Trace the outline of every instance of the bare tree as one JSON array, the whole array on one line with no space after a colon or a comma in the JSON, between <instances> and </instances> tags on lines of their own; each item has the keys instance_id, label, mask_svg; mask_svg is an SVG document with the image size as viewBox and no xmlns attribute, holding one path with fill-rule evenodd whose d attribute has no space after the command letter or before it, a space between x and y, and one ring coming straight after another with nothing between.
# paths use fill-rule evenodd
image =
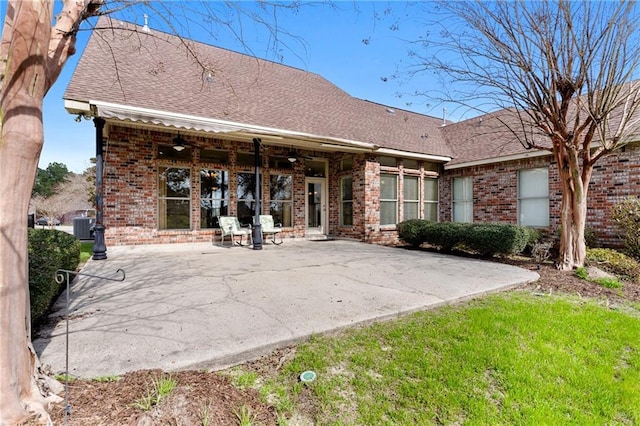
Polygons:
<instances>
[{"instance_id":1,"label":"bare tree","mask_svg":"<svg viewBox=\"0 0 640 426\"><path fill-rule=\"evenodd\" d=\"M71 173L67 178L67 180L56 185L53 189L53 194L47 197L39 195L32 198L31 205L35 207L37 217L42 216L48 217L50 221L49 226L55 225L55 219L61 218L64 214L72 211L85 210L93 206L89 201L89 197L91 186L91 182L83 175Z\"/></svg>"},{"instance_id":2,"label":"bare tree","mask_svg":"<svg viewBox=\"0 0 640 426\"><path fill-rule=\"evenodd\" d=\"M549 150L557 163L562 190L560 256L558 260L559 268L567 270L584 265L586 253L584 237L588 187L595 164L600 158L638 138L640 97L640 82L636 81L640 56L639 23L634 2L554 1L443 2L438 7L438 20L430 27L433 31L420 43L431 56L412 52L421 71L434 72L442 78L442 87L449 88L436 96L440 101L453 102L477 111L503 109L501 124L511 136L511 140L521 142L527 149Z\"/></svg>"},{"instance_id":3,"label":"bare tree","mask_svg":"<svg viewBox=\"0 0 640 426\"><path fill-rule=\"evenodd\" d=\"M153 2L130 0L61 0L62 8L53 25L54 0L36 0L32 1L8 0L0 48L0 59L2 66L0 77L0 197L2 201L0 205L0 424L17 424L29 421L45 424L51 423L46 406L55 399L56 383L41 373L36 353L32 347L27 272L27 218L29 202L43 141L42 110L44 97L55 82L68 59L75 51L76 37L82 23L94 16L121 11L134 5L150 9L167 30L189 36L189 29L207 32L213 41L221 29L232 33L241 44L244 32L243 22L250 21L266 30L268 48L283 54L275 48L287 47L278 35L286 34L279 28L275 9L297 9L296 2L273 4L262 2L253 9L238 2L202 2L198 11L188 9L195 7L193 2ZM197 61L195 53L190 50L191 44L185 41L184 48ZM133 13L142 12L140 8L133 8Z\"/></svg>"}]
</instances>

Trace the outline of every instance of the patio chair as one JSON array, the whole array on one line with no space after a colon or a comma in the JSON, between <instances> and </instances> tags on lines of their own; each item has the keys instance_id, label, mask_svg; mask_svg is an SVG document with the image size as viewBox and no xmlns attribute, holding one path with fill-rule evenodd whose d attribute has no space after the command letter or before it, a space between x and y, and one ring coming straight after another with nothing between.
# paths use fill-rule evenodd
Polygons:
<instances>
[{"instance_id":1,"label":"patio chair","mask_svg":"<svg viewBox=\"0 0 640 426\"><path fill-rule=\"evenodd\" d=\"M242 246L243 237L247 236L248 245L252 244L252 234L251 225L244 227L241 226L237 217L231 216L219 216L219 224L221 232L221 245L224 246L225 237L229 235L232 246L235 244ZM240 236L240 241L238 242L234 240L236 236Z\"/></svg>"},{"instance_id":2,"label":"patio chair","mask_svg":"<svg viewBox=\"0 0 640 426\"><path fill-rule=\"evenodd\" d=\"M271 235L270 239L273 244L278 245L283 243L282 235L280 237L280 242L276 242L276 237L282 230L282 223L274 224L273 215L260 215L259 220L260 220L261 228L262 235Z\"/></svg>"}]
</instances>

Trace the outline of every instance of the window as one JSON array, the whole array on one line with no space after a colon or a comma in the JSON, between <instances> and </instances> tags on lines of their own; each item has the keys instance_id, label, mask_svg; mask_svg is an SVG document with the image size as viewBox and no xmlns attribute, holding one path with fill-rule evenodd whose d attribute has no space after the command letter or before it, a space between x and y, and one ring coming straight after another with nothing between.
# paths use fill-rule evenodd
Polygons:
<instances>
[{"instance_id":1,"label":"window","mask_svg":"<svg viewBox=\"0 0 640 426\"><path fill-rule=\"evenodd\" d=\"M453 178L453 198L452 202L453 206L453 222L473 222L473 198L472 177L461 177L459 178Z\"/></svg>"},{"instance_id":2,"label":"window","mask_svg":"<svg viewBox=\"0 0 640 426\"><path fill-rule=\"evenodd\" d=\"M190 168L160 167L158 177L158 229L190 229L190 207L191 185Z\"/></svg>"},{"instance_id":3,"label":"window","mask_svg":"<svg viewBox=\"0 0 640 426\"><path fill-rule=\"evenodd\" d=\"M415 176L406 176L405 174L403 181L403 197L404 195L403 205L404 211L403 216L403 220L416 219L419 217L419 178Z\"/></svg>"},{"instance_id":4,"label":"window","mask_svg":"<svg viewBox=\"0 0 640 426\"><path fill-rule=\"evenodd\" d=\"M398 202L397 197L398 192L397 189L397 175L381 174L380 177L380 225L391 225L397 223Z\"/></svg>"},{"instance_id":5,"label":"window","mask_svg":"<svg viewBox=\"0 0 640 426\"><path fill-rule=\"evenodd\" d=\"M549 192L548 169L544 168L538 168L539 169L520 170L518 178L518 202L519 224L525 226L544 227L549 226Z\"/></svg>"},{"instance_id":6,"label":"window","mask_svg":"<svg viewBox=\"0 0 640 426\"><path fill-rule=\"evenodd\" d=\"M393 167L397 167L397 160L395 157L381 156L379 158L379 162L380 166Z\"/></svg>"},{"instance_id":7,"label":"window","mask_svg":"<svg viewBox=\"0 0 640 426\"><path fill-rule=\"evenodd\" d=\"M157 147L157 158L178 161L192 161L192 150L190 147L186 147L180 151L175 150L172 145L163 145L159 144Z\"/></svg>"},{"instance_id":8,"label":"window","mask_svg":"<svg viewBox=\"0 0 640 426\"><path fill-rule=\"evenodd\" d=\"M253 217L255 214L256 191L255 178L255 173L237 173L237 216L241 224L245 225L253 223Z\"/></svg>"},{"instance_id":9,"label":"window","mask_svg":"<svg viewBox=\"0 0 640 426\"><path fill-rule=\"evenodd\" d=\"M293 163L290 162L287 157L286 157L269 156L269 168L280 169L293 169Z\"/></svg>"},{"instance_id":10,"label":"window","mask_svg":"<svg viewBox=\"0 0 640 426\"><path fill-rule=\"evenodd\" d=\"M249 168L254 168L255 166L255 154L253 153L238 152L236 156L236 163L238 167Z\"/></svg>"},{"instance_id":11,"label":"window","mask_svg":"<svg viewBox=\"0 0 640 426\"><path fill-rule=\"evenodd\" d=\"M347 171L352 170L353 166L353 157L347 157L341 160L340 161L339 171Z\"/></svg>"},{"instance_id":12,"label":"window","mask_svg":"<svg viewBox=\"0 0 640 426\"><path fill-rule=\"evenodd\" d=\"M293 203L293 175L270 175L270 213L273 217L275 223L280 223L285 227L292 227Z\"/></svg>"},{"instance_id":13,"label":"window","mask_svg":"<svg viewBox=\"0 0 640 426\"><path fill-rule=\"evenodd\" d=\"M424 178L423 181L423 202L424 214L423 218L427 220L434 221L438 221L438 204L439 198L438 183L438 179L434 178Z\"/></svg>"},{"instance_id":14,"label":"window","mask_svg":"<svg viewBox=\"0 0 640 426\"><path fill-rule=\"evenodd\" d=\"M309 160L305 160L305 176L310 177L326 177L326 162L322 161Z\"/></svg>"},{"instance_id":15,"label":"window","mask_svg":"<svg viewBox=\"0 0 640 426\"><path fill-rule=\"evenodd\" d=\"M424 170L426 171L439 172L439 165L438 163L428 162L424 162L423 165Z\"/></svg>"},{"instance_id":16,"label":"window","mask_svg":"<svg viewBox=\"0 0 640 426\"><path fill-rule=\"evenodd\" d=\"M340 180L340 197L341 201L340 208L340 226L353 226L353 191L352 193L353 180L352 176L343 176Z\"/></svg>"},{"instance_id":17,"label":"window","mask_svg":"<svg viewBox=\"0 0 640 426\"><path fill-rule=\"evenodd\" d=\"M419 169L419 164L417 160L411 159L404 159L403 161L403 165L405 169L415 169L415 170Z\"/></svg>"},{"instance_id":18,"label":"window","mask_svg":"<svg viewBox=\"0 0 640 426\"><path fill-rule=\"evenodd\" d=\"M219 228L218 217L228 215L228 205L229 201L228 184L228 171L222 170L204 169L200 171L200 218L200 225L201 229L210 228Z\"/></svg>"},{"instance_id":19,"label":"window","mask_svg":"<svg viewBox=\"0 0 640 426\"><path fill-rule=\"evenodd\" d=\"M229 151L218 150L209 148L200 148L200 161L204 163L224 164L228 164L229 160Z\"/></svg>"}]
</instances>

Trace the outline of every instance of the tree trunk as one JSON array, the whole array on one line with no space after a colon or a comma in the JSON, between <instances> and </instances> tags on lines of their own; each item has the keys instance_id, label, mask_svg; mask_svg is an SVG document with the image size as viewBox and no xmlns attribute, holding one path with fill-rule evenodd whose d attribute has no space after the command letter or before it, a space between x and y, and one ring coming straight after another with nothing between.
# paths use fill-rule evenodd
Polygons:
<instances>
[{"instance_id":1,"label":"tree trunk","mask_svg":"<svg viewBox=\"0 0 640 426\"><path fill-rule=\"evenodd\" d=\"M575 150L562 147L555 152L562 189L562 194L560 224L561 228L559 256L557 267L562 270L570 270L584 266L586 258L586 245L584 237L587 209L587 193L592 167L588 164L580 166L577 154Z\"/></svg>"},{"instance_id":2,"label":"tree trunk","mask_svg":"<svg viewBox=\"0 0 640 426\"><path fill-rule=\"evenodd\" d=\"M29 202L43 141L42 109L44 96L58 76L69 55L73 53L75 34L72 30L79 21L86 7L84 1L66 0L55 31L52 32L53 0L15 0L8 2L0 49L0 118L1 122L0 137L0 244L0 425L13 425L28 421L46 424L52 423L46 411L48 401L59 399L48 395L50 381L39 373L39 363L31 342L28 276L28 249L27 218Z\"/></svg>"}]
</instances>

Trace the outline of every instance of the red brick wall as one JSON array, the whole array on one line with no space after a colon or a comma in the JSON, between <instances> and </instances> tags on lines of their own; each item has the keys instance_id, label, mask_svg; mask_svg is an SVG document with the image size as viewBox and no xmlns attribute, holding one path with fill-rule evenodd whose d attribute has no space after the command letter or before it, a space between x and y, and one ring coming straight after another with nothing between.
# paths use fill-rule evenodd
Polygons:
<instances>
[{"instance_id":1,"label":"red brick wall","mask_svg":"<svg viewBox=\"0 0 640 426\"><path fill-rule=\"evenodd\" d=\"M473 221L493 221L511 223L517 223L517 170L542 167L549 167L550 197L550 226L545 230L551 233L556 233L560 222L561 190L558 179L557 166L555 162L549 163L551 156L528 159L445 171L440 183L440 219L446 221L451 220L452 209L451 204L451 186L453 177L469 176L473 177ZM620 232L611 219L610 210L612 206L626 197L640 195L640 143L627 146L625 150L607 156L599 161L594 170L588 192L587 227L592 229L598 237L598 243L605 246L620 246Z\"/></svg>"},{"instance_id":2,"label":"red brick wall","mask_svg":"<svg viewBox=\"0 0 640 426\"><path fill-rule=\"evenodd\" d=\"M229 214L236 214L236 185L235 172L252 172L254 168L245 168L228 165L200 164L196 149L192 161L186 164L156 158L157 144L171 144L174 133L111 125L104 148L105 172L104 213L106 229L105 238L108 245L211 241L215 231L211 229L200 229L199 188L199 173L192 172L192 230L158 230L157 211L157 173L159 167L176 165L189 166L194 172L200 168L223 168L232 172L229 182L230 199ZM299 154L325 158L329 161L328 186L328 235L340 238L350 238L378 244L396 244L398 240L395 226L379 226L380 194L380 172L404 174L402 162L395 168L380 167L375 154L356 154L309 152ZM444 171L440 179L440 202L439 221L451 221L451 183L454 176L473 176L473 209L474 221L517 223L517 170L541 167L549 167L550 195L550 232L555 232L558 226L561 195L555 163L549 164L550 156ZM640 144L634 144L625 150L602 159L595 169L589 191L587 226L595 230L603 245L620 245L619 232L611 220L609 208L627 196L640 194ZM304 161L297 161L292 170L277 170L271 172L294 175L293 226L283 232L285 238L305 238L305 184ZM206 146L229 151L230 163L235 165L236 151L253 152L253 144L189 135L184 135L190 145L197 147ZM353 226L340 226L340 176L353 175ZM269 146L263 155L263 188L269 187L268 155L286 156L288 148ZM353 168L349 171L339 171L340 160L349 156L353 157ZM403 178L398 178L399 220L402 220L402 192ZM269 213L269 192L264 190L263 213ZM423 177L431 173L421 170L406 172Z\"/></svg>"},{"instance_id":3,"label":"red brick wall","mask_svg":"<svg viewBox=\"0 0 640 426\"><path fill-rule=\"evenodd\" d=\"M155 158L158 144L171 144L176 134L142 128L127 127L111 124L104 148L104 221L106 226L105 239L107 245L126 245L183 242L210 242L216 232L212 229L200 229L200 217L199 198L200 178L197 170L201 168L222 168L231 172L229 180L229 215L236 215L236 186L235 172L253 172L253 168L234 166L237 152L253 152L253 144L189 135L183 135L191 147L209 147L229 151L229 165L199 163L198 150L194 149L193 159L185 163ZM354 166L352 171L338 173L339 160L348 155L300 151L299 155L310 155L327 158L329 162L328 191L328 235L343 238L364 239L364 202L365 186L362 181L364 175L362 168L367 164L364 155L354 155ZM163 166L191 167L192 171L191 212L191 230L158 230L158 199L158 168ZM285 228L283 238L305 238L305 207L306 195L304 161L295 162L292 170L268 170L268 155L287 157L287 147L270 146L263 151L261 172L263 193L262 212L269 213L269 172L293 175L293 227ZM346 173L352 173L354 178L354 227L339 227L339 178Z\"/></svg>"}]
</instances>

